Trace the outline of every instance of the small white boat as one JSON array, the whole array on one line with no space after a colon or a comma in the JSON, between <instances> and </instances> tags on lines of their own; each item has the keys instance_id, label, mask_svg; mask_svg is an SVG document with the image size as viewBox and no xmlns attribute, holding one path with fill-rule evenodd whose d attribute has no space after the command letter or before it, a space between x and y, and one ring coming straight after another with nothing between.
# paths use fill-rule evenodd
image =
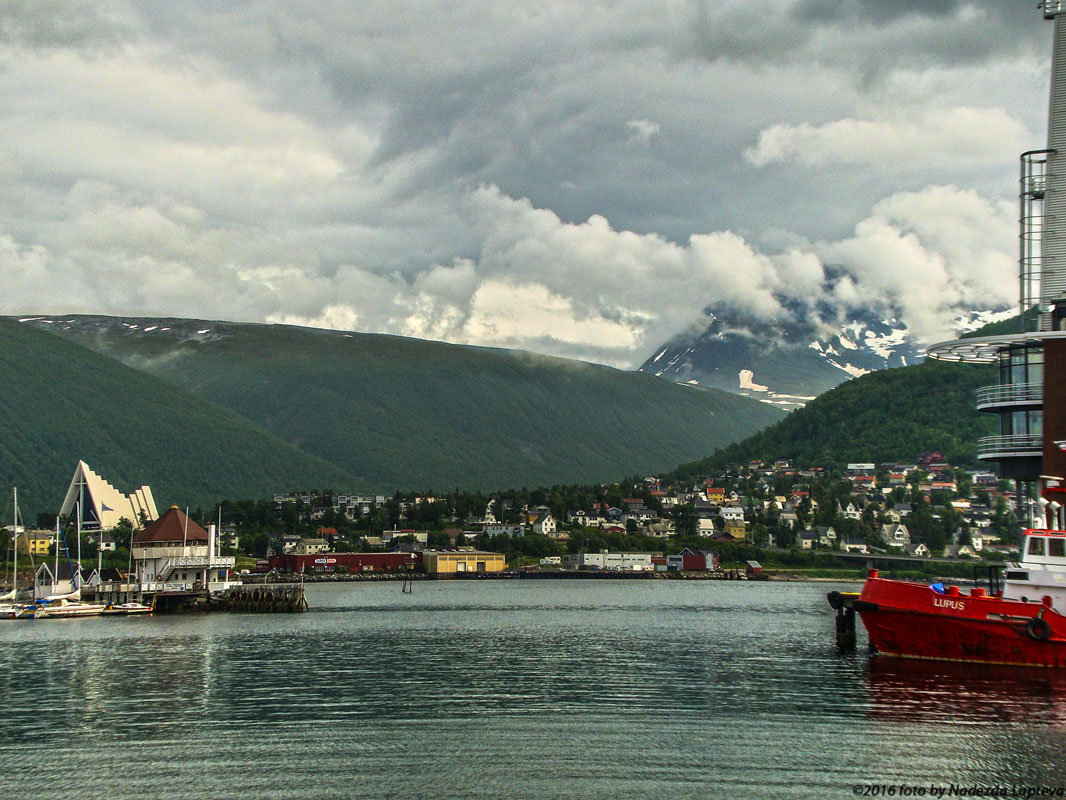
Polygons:
<instances>
[{"instance_id":1,"label":"small white boat","mask_svg":"<svg viewBox=\"0 0 1066 800\"><path fill-rule=\"evenodd\" d=\"M136 602L128 602L118 605L108 605L101 614L109 616L150 614L153 610L151 606Z\"/></svg>"},{"instance_id":2,"label":"small white boat","mask_svg":"<svg viewBox=\"0 0 1066 800\"><path fill-rule=\"evenodd\" d=\"M66 618L96 616L101 615L107 607L102 604L94 604L72 601L65 598L58 598L54 600L47 600L39 602L32 607L32 619L57 618Z\"/></svg>"}]
</instances>

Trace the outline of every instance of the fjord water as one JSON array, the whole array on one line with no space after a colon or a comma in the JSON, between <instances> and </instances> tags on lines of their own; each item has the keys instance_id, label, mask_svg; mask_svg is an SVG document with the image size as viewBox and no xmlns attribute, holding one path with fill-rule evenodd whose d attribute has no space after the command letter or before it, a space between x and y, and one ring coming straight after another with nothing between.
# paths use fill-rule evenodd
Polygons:
<instances>
[{"instance_id":1,"label":"fjord water","mask_svg":"<svg viewBox=\"0 0 1066 800\"><path fill-rule=\"evenodd\" d=\"M1066 787L1066 676L1041 670L1001 670L872 659L864 653L838 656L832 640L833 620L824 595L833 585L628 580L420 582L406 595L397 582L308 585L309 613L297 615L209 615L0 623L0 797L254 798L623 798L845 797L864 785Z\"/></svg>"}]
</instances>

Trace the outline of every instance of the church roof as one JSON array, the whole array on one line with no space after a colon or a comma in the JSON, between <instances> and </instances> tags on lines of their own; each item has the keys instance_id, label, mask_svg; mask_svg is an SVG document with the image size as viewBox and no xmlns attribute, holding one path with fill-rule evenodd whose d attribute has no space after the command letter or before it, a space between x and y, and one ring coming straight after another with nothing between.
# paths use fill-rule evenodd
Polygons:
<instances>
[{"instance_id":1,"label":"church roof","mask_svg":"<svg viewBox=\"0 0 1066 800\"><path fill-rule=\"evenodd\" d=\"M83 461L79 461L60 510L60 515L70 517L75 510L76 502L84 500L81 516L84 529L110 530L124 517L137 527L142 512L150 520L158 516L154 499L149 485L143 486L128 495L122 493L96 473Z\"/></svg>"},{"instance_id":2,"label":"church roof","mask_svg":"<svg viewBox=\"0 0 1066 800\"><path fill-rule=\"evenodd\" d=\"M145 529L134 534L133 541L136 545L153 542L185 542L189 544L208 541L208 534L202 527L190 519L177 506L172 506L157 520L149 525Z\"/></svg>"}]
</instances>

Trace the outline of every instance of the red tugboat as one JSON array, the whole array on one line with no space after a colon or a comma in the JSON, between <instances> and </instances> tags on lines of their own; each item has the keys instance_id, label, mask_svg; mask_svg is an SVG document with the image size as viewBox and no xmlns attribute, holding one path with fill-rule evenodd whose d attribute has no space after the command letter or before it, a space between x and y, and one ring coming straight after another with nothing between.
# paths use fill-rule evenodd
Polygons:
<instances>
[{"instance_id":1,"label":"red tugboat","mask_svg":"<svg viewBox=\"0 0 1066 800\"><path fill-rule=\"evenodd\" d=\"M978 586L964 594L956 585L947 587L883 579L872 569L859 597L850 603L868 630L870 643L879 654L928 659L1048 667L1066 667L1066 616L1059 612L1066 607L1066 531L1026 530L1023 561L1007 568L1003 590L990 594Z\"/></svg>"},{"instance_id":2,"label":"red tugboat","mask_svg":"<svg viewBox=\"0 0 1066 800\"><path fill-rule=\"evenodd\" d=\"M873 648L883 654L912 658L1066 668L1066 534L1062 513L1066 500L1066 14L1059 0L1041 2L1044 18L1054 22L1048 149L1025 152L1021 157L1020 200L1021 211L1020 294L1021 328L1018 334L953 340L930 346L926 356L938 360L999 365L999 384L977 390L977 409L999 415L999 434L978 440L978 459L998 462L1000 475L1015 481L1017 511L1030 525L1021 538L1021 561L1007 566L1000 590L997 574L987 591L882 579L872 570L859 596L830 593L830 604L838 610L838 645L854 647L854 612L861 616Z\"/></svg>"}]
</instances>

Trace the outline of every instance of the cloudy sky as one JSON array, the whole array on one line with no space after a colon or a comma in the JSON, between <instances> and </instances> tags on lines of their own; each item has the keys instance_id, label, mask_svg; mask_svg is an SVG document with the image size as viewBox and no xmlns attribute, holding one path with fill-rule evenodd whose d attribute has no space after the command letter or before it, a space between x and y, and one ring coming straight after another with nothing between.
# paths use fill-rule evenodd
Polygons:
<instances>
[{"instance_id":1,"label":"cloudy sky","mask_svg":"<svg viewBox=\"0 0 1066 800\"><path fill-rule=\"evenodd\" d=\"M781 316L783 299L845 307L867 304L900 313L918 337L946 336L958 311L1015 302L1017 154L1044 145L1051 29L1029 0L598 1L304 2L0 0L0 313L105 313L287 322L525 349L624 366L637 366L663 341L694 323L706 305L725 302L763 320ZM849 277L825 288L824 265L843 267Z\"/></svg>"}]
</instances>

